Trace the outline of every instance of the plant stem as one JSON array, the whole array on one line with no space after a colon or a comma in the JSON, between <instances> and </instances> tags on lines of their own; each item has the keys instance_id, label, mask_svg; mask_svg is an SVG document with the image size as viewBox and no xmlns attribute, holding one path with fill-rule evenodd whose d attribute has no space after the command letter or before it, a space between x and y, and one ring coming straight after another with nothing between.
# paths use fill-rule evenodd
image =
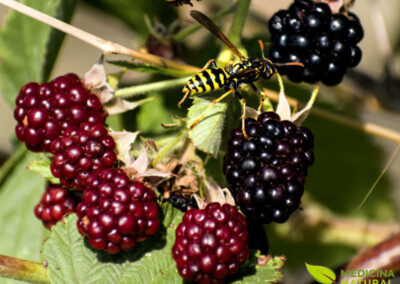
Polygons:
<instances>
[{"instance_id":1,"label":"plant stem","mask_svg":"<svg viewBox=\"0 0 400 284\"><path fill-rule=\"evenodd\" d=\"M361 122L348 118L342 116L326 110L317 107L313 107L310 112L313 114L323 118L364 132L370 134L398 143L400 143L400 133L391 129L382 126L374 123L368 122ZM279 96L276 92L269 90L265 90L272 101L278 101ZM300 103L295 99L287 97L290 105L292 106L303 105L305 104Z\"/></svg>"},{"instance_id":2,"label":"plant stem","mask_svg":"<svg viewBox=\"0 0 400 284\"><path fill-rule=\"evenodd\" d=\"M151 165L154 166L158 164L164 157L174 149L179 142L185 137L187 137L187 130L185 129L178 134L166 145L160 150L156 157L152 160Z\"/></svg>"},{"instance_id":3,"label":"plant stem","mask_svg":"<svg viewBox=\"0 0 400 284\"><path fill-rule=\"evenodd\" d=\"M20 259L8 256L0 255L0 277L4 277L33 283L50 283L50 279L48 277L47 271L44 265L41 263Z\"/></svg>"},{"instance_id":4,"label":"plant stem","mask_svg":"<svg viewBox=\"0 0 400 284\"><path fill-rule=\"evenodd\" d=\"M74 37L99 49L105 54L120 54L136 58L146 62L155 64L164 67L169 67L171 68L185 71L189 73L197 73L200 69L196 67L184 64L147 53L138 51L134 49L128 48L117 43L103 39L95 35L89 33L45 14L20 3L14 0L0 0L0 4L2 4L34 19L50 26Z\"/></svg>"},{"instance_id":5,"label":"plant stem","mask_svg":"<svg viewBox=\"0 0 400 284\"><path fill-rule=\"evenodd\" d=\"M203 27L201 24L195 24L191 26L183 29L177 33L173 36L173 40L176 42L182 41L183 39L199 30ZM217 20L231 13L236 8L236 4L235 4L217 13L212 17L210 18L213 20Z\"/></svg>"},{"instance_id":6,"label":"plant stem","mask_svg":"<svg viewBox=\"0 0 400 284\"><path fill-rule=\"evenodd\" d=\"M241 36L247 16L250 4L251 4L251 0L238 0L238 4L235 15L234 16L231 28L228 35L229 38L234 45L240 45L241 43Z\"/></svg>"},{"instance_id":7,"label":"plant stem","mask_svg":"<svg viewBox=\"0 0 400 284\"><path fill-rule=\"evenodd\" d=\"M191 78L189 77L186 77L182 78L170 80L167 80L158 82L139 85L120 89L116 91L115 96L118 97L129 98L145 94L151 92L159 91L164 90L170 88L178 87L183 85Z\"/></svg>"}]
</instances>

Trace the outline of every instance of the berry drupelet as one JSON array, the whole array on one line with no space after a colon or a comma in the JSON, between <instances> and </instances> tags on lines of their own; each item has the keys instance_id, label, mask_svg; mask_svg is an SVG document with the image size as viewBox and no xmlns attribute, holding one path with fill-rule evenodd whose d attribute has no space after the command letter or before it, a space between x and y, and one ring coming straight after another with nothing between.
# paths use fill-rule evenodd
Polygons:
<instances>
[{"instance_id":1,"label":"berry drupelet","mask_svg":"<svg viewBox=\"0 0 400 284\"><path fill-rule=\"evenodd\" d=\"M86 89L77 75L71 73L56 78L50 82L39 85L33 82L27 84L22 87L16 100L16 108L14 112L14 116L17 121L16 132L18 139L25 143L28 149L35 152L50 152L50 145L52 141L58 137L63 136L66 132L70 132L77 129L81 123L87 122L94 123L104 123L106 116L104 112L100 101L96 95L92 94Z\"/></svg>"},{"instance_id":2,"label":"berry drupelet","mask_svg":"<svg viewBox=\"0 0 400 284\"><path fill-rule=\"evenodd\" d=\"M211 203L204 209L189 209L185 214L182 221L176 229L176 238L175 243L172 249L172 255L177 264L178 271L182 278L199 283L222 283L228 277L235 274L239 269L240 265L246 261L249 255L247 226L245 217L233 206L227 204Z\"/></svg>"},{"instance_id":3,"label":"berry drupelet","mask_svg":"<svg viewBox=\"0 0 400 284\"><path fill-rule=\"evenodd\" d=\"M270 58L273 62L281 63L288 62L300 62L304 64L304 68L296 67L282 67L278 68L280 73L288 76L291 81L313 83L320 81L329 86L339 84L342 80L347 68L351 68L356 66L360 63L362 55L361 49L357 45L365 35L360 21L356 15L352 13L345 15L340 13L332 14L330 7L326 4L321 2L317 3L311 0L296 0L287 10L281 10L272 16L269 22L269 28L272 38L272 47L269 52Z\"/></svg>"},{"instance_id":4,"label":"berry drupelet","mask_svg":"<svg viewBox=\"0 0 400 284\"><path fill-rule=\"evenodd\" d=\"M89 244L94 248L98 250L103 250L111 254L115 254L122 250L127 251L132 249L136 243L144 240L149 236L155 234L158 230L160 223L158 217L158 209L154 192L142 183L138 182L130 181L127 175L121 169L109 168L92 175L88 179L87 189L83 192L83 200L77 207L76 211L78 218L77 226L80 233L88 238Z\"/></svg>"},{"instance_id":5,"label":"berry drupelet","mask_svg":"<svg viewBox=\"0 0 400 284\"><path fill-rule=\"evenodd\" d=\"M34 211L37 218L41 220L46 228L49 229L64 217L66 214L74 212L77 205L81 200L81 195L77 192L71 191L58 185L53 184L49 184L46 189L39 203L35 207Z\"/></svg>"},{"instance_id":6,"label":"berry drupelet","mask_svg":"<svg viewBox=\"0 0 400 284\"><path fill-rule=\"evenodd\" d=\"M240 128L234 129L229 140L227 153L224 158L223 171L229 184L229 188L236 201L248 218L256 222L260 221L264 223L275 222L282 223L286 221L294 210L298 208L303 191L307 170L314 162L313 145L313 135L309 129L304 127L299 127L287 120L281 121L279 116L273 112L267 112L259 115L258 120L246 119L246 129L249 139L245 138Z\"/></svg>"},{"instance_id":7,"label":"berry drupelet","mask_svg":"<svg viewBox=\"0 0 400 284\"><path fill-rule=\"evenodd\" d=\"M109 135L104 125L99 123L90 123L86 122L81 124L78 130L64 133L64 136L56 138L50 145L50 151L54 156L51 165L51 171L54 176L60 179L62 185L74 188L78 190L84 190L87 185L87 180L89 176L100 170L112 167L117 159L114 150L116 146L114 139Z\"/></svg>"}]
</instances>

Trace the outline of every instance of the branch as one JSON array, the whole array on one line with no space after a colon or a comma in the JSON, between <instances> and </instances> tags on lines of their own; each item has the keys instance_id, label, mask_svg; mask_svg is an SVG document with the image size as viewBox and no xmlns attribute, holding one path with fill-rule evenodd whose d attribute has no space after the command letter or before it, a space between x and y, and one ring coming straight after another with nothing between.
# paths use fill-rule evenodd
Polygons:
<instances>
[{"instance_id":1,"label":"branch","mask_svg":"<svg viewBox=\"0 0 400 284\"><path fill-rule=\"evenodd\" d=\"M196 67L179 63L174 61L150 54L131 49L114 42L106 40L75 27L22 4L14 0L0 0L0 4L2 4L34 19L72 36L99 49L105 54L117 54L124 55L136 58L146 62L155 64L164 67L168 67L185 71L189 73L197 73L200 69Z\"/></svg>"},{"instance_id":2,"label":"branch","mask_svg":"<svg viewBox=\"0 0 400 284\"><path fill-rule=\"evenodd\" d=\"M343 217L334 213L322 206L310 200L305 200L303 208L304 209L290 219L288 223L273 227L279 236L291 239L297 242L305 241L310 242L317 241L324 244L338 244L347 245L355 247L362 247L374 245L395 234L400 232L400 225L394 222L378 223L366 221L360 219L356 220L352 218ZM296 230L296 235L289 233Z\"/></svg>"},{"instance_id":3,"label":"branch","mask_svg":"<svg viewBox=\"0 0 400 284\"><path fill-rule=\"evenodd\" d=\"M143 84L135 86L120 89L115 92L115 96L117 97L130 98L140 95L146 94L146 93L158 91L176 87L182 86L191 78L189 77L185 77L183 78L161 81L153 83Z\"/></svg>"},{"instance_id":4,"label":"branch","mask_svg":"<svg viewBox=\"0 0 400 284\"><path fill-rule=\"evenodd\" d=\"M41 263L20 259L8 256L0 255L0 277L4 277L13 279L20 280L32 283L50 283L47 272L45 266Z\"/></svg>"},{"instance_id":5,"label":"branch","mask_svg":"<svg viewBox=\"0 0 400 284\"><path fill-rule=\"evenodd\" d=\"M311 108L311 113L318 116L323 118L364 132L370 134L398 143L400 143L400 133L389 128L384 127L380 125L370 122L361 122L348 118L342 116L326 110L316 107ZM264 90L268 95L268 97L274 101L278 101L279 95L275 92L270 90L264 89ZM293 106L297 106L298 104L304 106L304 104L299 102L295 99L287 97L290 105Z\"/></svg>"}]
</instances>

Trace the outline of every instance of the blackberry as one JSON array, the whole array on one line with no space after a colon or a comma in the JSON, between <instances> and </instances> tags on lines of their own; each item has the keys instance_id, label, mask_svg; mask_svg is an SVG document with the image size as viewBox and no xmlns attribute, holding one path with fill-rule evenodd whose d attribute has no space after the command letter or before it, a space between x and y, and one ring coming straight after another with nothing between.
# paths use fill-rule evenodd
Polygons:
<instances>
[{"instance_id":1,"label":"blackberry","mask_svg":"<svg viewBox=\"0 0 400 284\"><path fill-rule=\"evenodd\" d=\"M149 236L155 234L158 230L160 223L158 217L158 209L156 201L156 197L153 191L140 182L130 181L127 175L121 169L113 168L109 168L98 172L89 177L87 187L83 194L83 200L77 207L76 211L78 218L77 226L80 233L88 238L89 244L94 248L98 250L103 250L111 254L115 254L122 250L127 251L132 249L137 242L143 241Z\"/></svg>"},{"instance_id":2,"label":"blackberry","mask_svg":"<svg viewBox=\"0 0 400 284\"><path fill-rule=\"evenodd\" d=\"M357 16L352 13L348 13L348 17L340 13L332 14L329 6L325 3L317 3L307 0L295 0L293 4L286 10L281 10L274 14L269 22L269 28L272 38L272 46L269 52L269 56L273 62L281 63L290 62L300 62L304 64L304 68L301 67L287 66L278 67L278 71L283 75L287 75L290 80L297 82L316 83L321 80L325 85L332 86L340 83L347 69L355 67L361 62L362 52L357 44L362 40L364 33L361 23Z\"/></svg>"},{"instance_id":3,"label":"blackberry","mask_svg":"<svg viewBox=\"0 0 400 284\"><path fill-rule=\"evenodd\" d=\"M244 137L239 127L233 130L228 145L228 151L224 158L223 171L229 184L229 188L238 204L249 219L256 223L260 221L264 223L275 222L282 223L286 221L294 210L298 208L304 189L304 184L308 168L314 163L313 144L313 134L308 128L298 127L288 120L280 121L278 114L271 112L266 112L259 115L257 121L253 119L245 119L246 131L249 136L249 141ZM258 128L257 132L248 131L252 128Z\"/></svg>"},{"instance_id":4,"label":"blackberry","mask_svg":"<svg viewBox=\"0 0 400 284\"><path fill-rule=\"evenodd\" d=\"M108 133L104 125L99 123L94 124L86 122L81 124L79 129L64 133L64 136L56 138L50 145L50 151L54 156L50 167L53 175L60 179L61 184L68 187L72 187L78 190L85 190L87 183L87 179L96 171L112 167L117 159L116 155L114 151L116 145L112 137Z\"/></svg>"},{"instance_id":5,"label":"blackberry","mask_svg":"<svg viewBox=\"0 0 400 284\"><path fill-rule=\"evenodd\" d=\"M200 283L222 283L228 277L235 274L239 269L240 265L246 261L249 255L247 226L245 217L233 206L227 204L211 203L204 209L189 209L185 214L182 221L176 229L176 238L175 243L172 249L172 255L177 264L178 271L182 278Z\"/></svg>"},{"instance_id":6,"label":"blackberry","mask_svg":"<svg viewBox=\"0 0 400 284\"><path fill-rule=\"evenodd\" d=\"M74 212L77 205L80 201L81 197L77 192L71 191L58 185L53 184L49 184L46 188L39 203L35 207L34 212L37 218L41 220L46 228L49 229L64 217L66 214Z\"/></svg>"},{"instance_id":7,"label":"blackberry","mask_svg":"<svg viewBox=\"0 0 400 284\"><path fill-rule=\"evenodd\" d=\"M77 75L71 73L56 78L49 83L39 84L33 82L27 84L22 87L16 100L16 108L14 112L14 116L17 121L17 125L15 129L18 139L25 143L28 149L35 152L50 152L49 148L52 141L58 137L63 136L65 132L71 131L71 129L77 129L81 123L87 122L96 123L104 123L106 117L100 101L96 95L92 94L86 89Z\"/></svg>"},{"instance_id":8,"label":"blackberry","mask_svg":"<svg viewBox=\"0 0 400 284\"><path fill-rule=\"evenodd\" d=\"M184 196L176 194L173 192L172 192L170 197L164 200L169 202L175 207L184 212L185 212L189 209L187 208L197 208L197 205L195 199L191 196Z\"/></svg>"}]
</instances>

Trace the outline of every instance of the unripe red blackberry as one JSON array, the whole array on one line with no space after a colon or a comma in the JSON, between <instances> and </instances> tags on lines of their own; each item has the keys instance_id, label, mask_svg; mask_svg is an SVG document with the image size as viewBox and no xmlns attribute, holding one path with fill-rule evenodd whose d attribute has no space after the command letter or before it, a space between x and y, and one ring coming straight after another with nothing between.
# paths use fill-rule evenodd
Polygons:
<instances>
[{"instance_id":1,"label":"unripe red blackberry","mask_svg":"<svg viewBox=\"0 0 400 284\"><path fill-rule=\"evenodd\" d=\"M189 209L185 214L182 221L176 229L176 239L172 251L172 255L177 264L178 271L182 278L199 283L222 283L228 277L235 274L239 269L240 265L246 261L249 255L247 226L245 217L233 206L227 204L211 203L204 209Z\"/></svg>"},{"instance_id":2,"label":"unripe red blackberry","mask_svg":"<svg viewBox=\"0 0 400 284\"><path fill-rule=\"evenodd\" d=\"M356 66L360 63L362 55L361 49L357 45L365 35L360 21L356 15L352 13L345 15L340 13L332 14L329 6L325 3L320 2L316 3L310 0L295 0L293 4L286 10L281 10L273 15L269 22L269 28L272 38L272 46L269 53L270 59L274 62L278 63L293 62L300 62L304 64L304 68L300 67L278 67L278 71L282 74L287 75L289 79L295 82L302 82L314 83L321 81L328 86L335 85L341 82L345 73L347 68L351 68Z\"/></svg>"},{"instance_id":3,"label":"unripe red blackberry","mask_svg":"<svg viewBox=\"0 0 400 284\"><path fill-rule=\"evenodd\" d=\"M83 194L83 200L77 207L76 211L78 218L77 226L80 233L88 238L90 245L97 250L103 250L111 254L118 253L121 249L125 251L130 250L134 247L136 243L144 240L149 236L155 234L158 230L160 223L158 217L158 209L154 192L142 183L138 182L130 181L128 177L121 169L111 168L97 172L89 177L87 188Z\"/></svg>"},{"instance_id":4,"label":"unripe red blackberry","mask_svg":"<svg viewBox=\"0 0 400 284\"><path fill-rule=\"evenodd\" d=\"M282 223L286 221L291 213L298 208L304 189L304 185L308 167L314 163L313 144L313 134L308 128L298 127L290 121L280 121L278 114L271 112L259 114L258 120L246 119L246 131L249 136L249 141L245 138L240 128L234 130L228 143L228 151L224 158L223 171L229 184L229 188L242 210L248 218L265 223L274 222Z\"/></svg>"},{"instance_id":5,"label":"unripe red blackberry","mask_svg":"<svg viewBox=\"0 0 400 284\"><path fill-rule=\"evenodd\" d=\"M104 125L99 123L92 124L87 122L80 125L80 129L64 133L64 136L56 138L50 145L50 151L54 156L50 167L53 175L60 179L62 185L74 188L78 190L85 190L87 183L87 178L96 171L112 167L117 159L116 155L114 151L116 145L112 137L108 133Z\"/></svg>"},{"instance_id":6,"label":"unripe red blackberry","mask_svg":"<svg viewBox=\"0 0 400 284\"><path fill-rule=\"evenodd\" d=\"M86 89L77 75L71 73L56 78L50 82L39 85L33 82L27 84L22 87L16 100L16 108L14 112L14 116L18 123L15 130L18 139L24 142L29 150L36 152L50 152L49 146L52 141L58 137L63 136L66 131L76 130L80 124L85 122L98 123L104 123L105 119L105 115L100 101L96 95L92 94Z\"/></svg>"},{"instance_id":7,"label":"unripe red blackberry","mask_svg":"<svg viewBox=\"0 0 400 284\"><path fill-rule=\"evenodd\" d=\"M76 192L68 190L59 185L49 184L46 188L42 196L41 200L35 207L34 211L37 218L41 220L46 228L49 229L64 217L66 214L74 212L77 205L81 200L81 195Z\"/></svg>"}]
</instances>

